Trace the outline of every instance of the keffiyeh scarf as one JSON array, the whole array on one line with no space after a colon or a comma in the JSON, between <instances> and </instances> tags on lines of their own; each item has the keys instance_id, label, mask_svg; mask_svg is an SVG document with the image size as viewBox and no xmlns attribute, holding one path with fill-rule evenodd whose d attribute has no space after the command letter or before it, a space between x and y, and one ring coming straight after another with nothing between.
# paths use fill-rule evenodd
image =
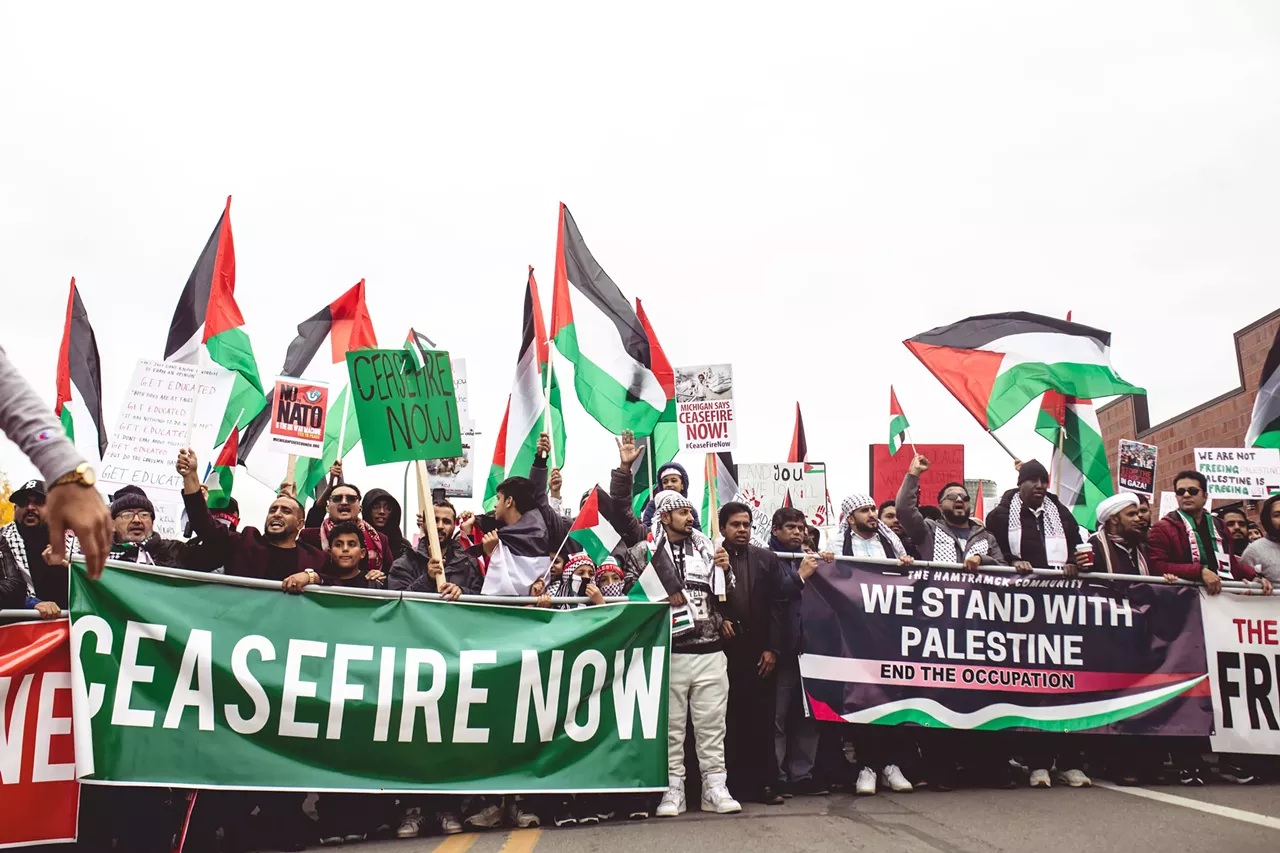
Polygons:
<instances>
[{"instance_id":1,"label":"keffiyeh scarf","mask_svg":"<svg viewBox=\"0 0 1280 853\"><path fill-rule=\"evenodd\" d=\"M387 571L383 568L383 554L378 531L362 519L356 520L360 527L366 552L366 557L369 570ZM329 548L329 538L335 523L332 518L326 517L322 523L320 529L321 549L327 552Z\"/></svg>"},{"instance_id":2,"label":"keffiyeh scarf","mask_svg":"<svg viewBox=\"0 0 1280 853\"><path fill-rule=\"evenodd\" d=\"M1067 542L1061 519L1055 502L1047 497L1042 504L1044 519L1044 538L1046 561L1050 567L1060 567L1068 563L1068 553ZM1009 512L1009 543L1012 556L1021 558L1022 550L1022 529L1021 512L1023 504L1019 493L1015 492L1012 497Z\"/></svg>"},{"instance_id":3,"label":"keffiyeh scarf","mask_svg":"<svg viewBox=\"0 0 1280 853\"><path fill-rule=\"evenodd\" d=\"M15 521L0 528L0 534L12 553L15 562L26 583L28 596L34 596L35 592L30 570L30 562L31 556L27 554L25 541L22 536ZM65 537L65 554L69 560L74 553L79 552L78 541L73 534L67 533ZM42 555L34 555L38 558L43 559Z\"/></svg>"},{"instance_id":4,"label":"keffiyeh scarf","mask_svg":"<svg viewBox=\"0 0 1280 853\"><path fill-rule=\"evenodd\" d=\"M1216 572L1222 579L1233 580L1230 557L1226 550L1222 538L1212 517L1207 518L1211 542L1203 541L1192 519L1185 512L1178 510L1176 514L1186 530L1188 535L1192 558L1192 562ZM1212 563L1206 561L1207 555L1212 552Z\"/></svg>"},{"instance_id":5,"label":"keffiyeh scarf","mask_svg":"<svg viewBox=\"0 0 1280 853\"><path fill-rule=\"evenodd\" d=\"M840 543L843 556L851 556L850 542L853 534L851 523L852 515L855 510L867 506L875 506L874 502L864 495L854 495L845 498L841 504L840 524L837 533L836 542ZM898 535L886 524L877 518L878 534L888 542L892 549L894 558L902 558L906 553L905 547Z\"/></svg>"},{"instance_id":6,"label":"keffiyeh scarf","mask_svg":"<svg viewBox=\"0 0 1280 853\"><path fill-rule=\"evenodd\" d=\"M964 558L973 555L983 556L989 552L989 542L984 538L977 538L972 535L972 527L970 536L966 542L963 557L958 553L958 539L948 531L944 529L944 523L934 523L934 538L933 561L948 563L962 563Z\"/></svg>"}]
</instances>

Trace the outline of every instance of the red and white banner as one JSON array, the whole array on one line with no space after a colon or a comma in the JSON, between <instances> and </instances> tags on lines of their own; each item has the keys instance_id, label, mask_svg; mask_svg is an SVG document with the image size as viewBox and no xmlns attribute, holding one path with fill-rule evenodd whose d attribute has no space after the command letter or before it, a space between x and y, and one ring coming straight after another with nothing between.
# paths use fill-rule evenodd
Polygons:
<instances>
[{"instance_id":1,"label":"red and white banner","mask_svg":"<svg viewBox=\"0 0 1280 853\"><path fill-rule=\"evenodd\" d=\"M0 625L0 848L76 840L80 784L76 780L72 727L69 623L64 620L53 622L26 622Z\"/></svg>"}]
</instances>

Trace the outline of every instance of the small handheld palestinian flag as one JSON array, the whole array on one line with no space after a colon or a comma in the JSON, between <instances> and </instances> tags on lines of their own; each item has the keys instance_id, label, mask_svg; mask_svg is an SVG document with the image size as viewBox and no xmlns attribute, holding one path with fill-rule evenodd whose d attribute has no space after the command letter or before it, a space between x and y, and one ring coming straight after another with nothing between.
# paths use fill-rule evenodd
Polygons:
<instances>
[{"instance_id":1,"label":"small handheld palestinian flag","mask_svg":"<svg viewBox=\"0 0 1280 853\"><path fill-rule=\"evenodd\" d=\"M1252 419L1244 442L1246 446L1270 448L1280 448L1280 330L1278 330L1264 364L1252 413Z\"/></svg>"},{"instance_id":2,"label":"small handheld palestinian flag","mask_svg":"<svg viewBox=\"0 0 1280 853\"><path fill-rule=\"evenodd\" d=\"M650 542L645 550L648 562L638 579L628 592L629 600L644 602L665 602L673 595L684 591L665 543L660 542L656 547ZM671 607L672 636L678 636L695 628L695 620L687 603Z\"/></svg>"},{"instance_id":3,"label":"small handheld palestinian flag","mask_svg":"<svg viewBox=\"0 0 1280 853\"><path fill-rule=\"evenodd\" d=\"M232 492L234 473L238 458L239 438L239 416L215 461L209 467L203 480L209 490L207 504L210 509L219 509L227 506Z\"/></svg>"},{"instance_id":4,"label":"small handheld palestinian flag","mask_svg":"<svg viewBox=\"0 0 1280 853\"><path fill-rule=\"evenodd\" d=\"M891 394L889 420L890 418L888 447L891 455L895 455L902 445L909 423L896 397L896 393L891 385L890 394Z\"/></svg>"},{"instance_id":5,"label":"small handheld palestinian flag","mask_svg":"<svg viewBox=\"0 0 1280 853\"><path fill-rule=\"evenodd\" d=\"M436 348L434 342L410 327L404 346L406 357L403 368L406 373L415 373L424 367L425 361L423 353Z\"/></svg>"},{"instance_id":6,"label":"small handheld palestinian flag","mask_svg":"<svg viewBox=\"0 0 1280 853\"><path fill-rule=\"evenodd\" d=\"M621 540L620 531L624 527L625 509L619 505L597 485L592 490L579 512L569 532L569 536L576 541L597 565L612 553Z\"/></svg>"}]
</instances>

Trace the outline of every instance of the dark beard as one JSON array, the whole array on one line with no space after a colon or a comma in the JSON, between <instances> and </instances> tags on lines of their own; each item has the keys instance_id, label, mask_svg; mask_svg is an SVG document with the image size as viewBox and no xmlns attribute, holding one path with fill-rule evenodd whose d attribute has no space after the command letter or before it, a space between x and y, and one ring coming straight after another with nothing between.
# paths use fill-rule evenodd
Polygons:
<instances>
[{"instance_id":1,"label":"dark beard","mask_svg":"<svg viewBox=\"0 0 1280 853\"><path fill-rule=\"evenodd\" d=\"M296 538L297 532L295 531L291 533L286 531L274 534L265 530L262 535L264 540L271 546L278 547Z\"/></svg>"}]
</instances>

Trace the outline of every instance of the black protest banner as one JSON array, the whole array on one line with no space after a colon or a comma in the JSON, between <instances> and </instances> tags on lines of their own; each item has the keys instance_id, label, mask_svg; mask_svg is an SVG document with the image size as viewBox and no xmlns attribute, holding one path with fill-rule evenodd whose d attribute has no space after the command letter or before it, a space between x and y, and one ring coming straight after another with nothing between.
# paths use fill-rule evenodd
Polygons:
<instances>
[{"instance_id":1,"label":"black protest banner","mask_svg":"<svg viewBox=\"0 0 1280 853\"><path fill-rule=\"evenodd\" d=\"M462 455L462 438L449 354L443 351L423 350L423 365L419 368L409 361L404 350L360 350L347 353L352 405L356 411L366 463L372 465L394 462L457 457Z\"/></svg>"}]
</instances>

